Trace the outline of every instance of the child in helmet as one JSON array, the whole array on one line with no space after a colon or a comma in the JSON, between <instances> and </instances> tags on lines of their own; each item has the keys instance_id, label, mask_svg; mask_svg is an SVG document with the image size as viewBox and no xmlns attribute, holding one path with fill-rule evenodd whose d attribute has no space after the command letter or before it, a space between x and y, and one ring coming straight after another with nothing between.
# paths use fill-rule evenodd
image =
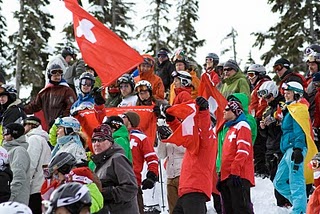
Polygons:
<instances>
[{"instance_id":1,"label":"child in helmet","mask_svg":"<svg viewBox=\"0 0 320 214\"><path fill-rule=\"evenodd\" d=\"M120 77L117 81L118 86L119 86L122 99L118 106L118 107L135 106L137 102L138 98L136 94L134 93L135 83L134 79L128 74L124 74L124 75Z\"/></svg>"},{"instance_id":2,"label":"child in helmet","mask_svg":"<svg viewBox=\"0 0 320 214\"><path fill-rule=\"evenodd\" d=\"M71 182L71 183L64 184L60 186L57 190L55 190L48 204L49 205L47 211L45 212L46 214L63 213L73 213L86 214L90 214L90 208L92 201L90 193L88 187L79 183L75 182Z\"/></svg>"},{"instance_id":3,"label":"child in helmet","mask_svg":"<svg viewBox=\"0 0 320 214\"><path fill-rule=\"evenodd\" d=\"M91 92L95 83L95 79L94 75L88 72L84 72L80 77L79 81L79 85L80 93L78 94L78 98L75 103L71 106L70 114L72 115L77 113L77 111L85 109L89 109L93 108L94 104L94 98L90 92Z\"/></svg>"},{"instance_id":4,"label":"child in helmet","mask_svg":"<svg viewBox=\"0 0 320 214\"><path fill-rule=\"evenodd\" d=\"M76 159L78 163L82 162L82 160L87 160L87 158L84 146L80 138L80 124L78 120L72 117L65 117L61 118L57 118L55 122L55 124L58 128L57 133L57 143L53 149L52 154L51 152L52 157L53 157L62 152L67 152L73 155Z\"/></svg>"}]
</instances>

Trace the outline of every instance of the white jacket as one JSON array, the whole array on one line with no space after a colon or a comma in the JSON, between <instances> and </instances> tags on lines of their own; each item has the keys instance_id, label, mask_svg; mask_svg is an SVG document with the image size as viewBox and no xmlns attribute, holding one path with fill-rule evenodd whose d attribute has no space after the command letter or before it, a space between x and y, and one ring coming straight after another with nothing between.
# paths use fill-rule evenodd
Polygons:
<instances>
[{"instance_id":1,"label":"white jacket","mask_svg":"<svg viewBox=\"0 0 320 214\"><path fill-rule=\"evenodd\" d=\"M159 158L163 159L167 158L166 168L167 178L174 178L181 175L180 174L182 162L184 155L186 149L182 146L178 146L174 144L170 143L163 143L159 141L157 152Z\"/></svg>"},{"instance_id":2,"label":"white jacket","mask_svg":"<svg viewBox=\"0 0 320 214\"><path fill-rule=\"evenodd\" d=\"M136 95L129 95L129 96L122 98L122 100L118 106L119 107L125 107L132 106L136 106L137 100L138 100L138 96Z\"/></svg>"},{"instance_id":3,"label":"white jacket","mask_svg":"<svg viewBox=\"0 0 320 214\"><path fill-rule=\"evenodd\" d=\"M36 128L32 129L26 134L26 138L29 145L27 150L31 158L30 171L30 187L31 193L29 194L39 193L43 182L44 182L43 167L43 165L48 165L50 161L51 157L51 150L47 142L49 137L48 138L48 133L44 131L40 125Z\"/></svg>"}]
</instances>

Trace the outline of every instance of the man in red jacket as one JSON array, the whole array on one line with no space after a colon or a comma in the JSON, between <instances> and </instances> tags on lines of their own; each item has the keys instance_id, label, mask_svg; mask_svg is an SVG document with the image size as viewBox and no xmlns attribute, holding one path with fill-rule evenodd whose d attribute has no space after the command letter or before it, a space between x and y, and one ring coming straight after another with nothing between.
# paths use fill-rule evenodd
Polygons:
<instances>
[{"instance_id":1,"label":"man in red jacket","mask_svg":"<svg viewBox=\"0 0 320 214\"><path fill-rule=\"evenodd\" d=\"M158 158L154 150L153 146L153 142L138 128L140 121L140 117L137 113L132 111L128 111L123 114L123 118L124 124L130 132L130 145L132 153L133 164L133 168L137 181L139 189L137 197L139 208L140 214L144 214L144 206L142 194L142 190L148 189L152 189L154 187L155 183L158 179ZM145 160L146 162L148 171L145 179L142 182L142 177L141 173L143 169L143 167Z\"/></svg>"},{"instance_id":2,"label":"man in red jacket","mask_svg":"<svg viewBox=\"0 0 320 214\"><path fill-rule=\"evenodd\" d=\"M251 131L250 127L246 120L241 104L236 101L229 101L224 111L224 119L227 121L224 125L230 127L224 139L222 153L221 177L221 181L218 182L217 188L221 193L223 203L223 207L226 214L237 213L253 213L253 211L250 194L250 187L254 186L254 174L253 153Z\"/></svg>"}]
</instances>

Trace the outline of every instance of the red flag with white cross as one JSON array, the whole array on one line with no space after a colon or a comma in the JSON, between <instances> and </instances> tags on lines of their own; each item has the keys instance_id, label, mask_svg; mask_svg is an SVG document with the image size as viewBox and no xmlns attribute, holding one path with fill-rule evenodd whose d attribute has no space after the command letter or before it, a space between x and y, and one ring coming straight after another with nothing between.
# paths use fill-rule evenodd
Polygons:
<instances>
[{"instance_id":1,"label":"red flag with white cross","mask_svg":"<svg viewBox=\"0 0 320 214\"><path fill-rule=\"evenodd\" d=\"M86 11L79 5L77 0L64 0L66 8L70 10L73 14L74 34L84 60L87 64L94 68L101 79L104 86L108 85L124 74L136 67L143 62L143 57L135 50L128 45L117 35L100 22Z\"/></svg>"}]
</instances>

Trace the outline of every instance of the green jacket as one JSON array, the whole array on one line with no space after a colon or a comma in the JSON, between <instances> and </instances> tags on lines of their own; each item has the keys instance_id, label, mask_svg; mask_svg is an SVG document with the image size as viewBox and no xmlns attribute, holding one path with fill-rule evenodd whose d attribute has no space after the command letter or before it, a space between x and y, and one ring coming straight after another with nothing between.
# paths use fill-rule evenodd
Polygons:
<instances>
[{"instance_id":1,"label":"green jacket","mask_svg":"<svg viewBox=\"0 0 320 214\"><path fill-rule=\"evenodd\" d=\"M112 136L115 142L116 143L121 146L124 150L125 151L125 155L129 160L132 164L132 155L130 145L129 133L127 128L125 127L127 126L122 125L119 129L114 132L113 132Z\"/></svg>"},{"instance_id":2,"label":"green jacket","mask_svg":"<svg viewBox=\"0 0 320 214\"><path fill-rule=\"evenodd\" d=\"M240 101L243 107L246 118L250 126L252 135L252 139L253 145L257 136L257 124L255 119L252 115L248 113L249 101L249 100L246 94L242 93L235 93L231 95L227 98L234 97ZM223 142L226 134L229 128L224 126L218 133L218 149L216 163L216 171L219 173L221 169L222 151Z\"/></svg>"},{"instance_id":3,"label":"green jacket","mask_svg":"<svg viewBox=\"0 0 320 214\"><path fill-rule=\"evenodd\" d=\"M236 93L243 93L247 95L250 100L250 88L246 78L244 74L240 71L235 74L235 75L222 80L223 85L220 91L222 95L226 98L230 95Z\"/></svg>"},{"instance_id":4,"label":"green jacket","mask_svg":"<svg viewBox=\"0 0 320 214\"><path fill-rule=\"evenodd\" d=\"M92 201L92 203L90 207L90 213L96 213L102 209L104 205L104 201L102 193L100 191L95 183L86 184L87 188L88 187L91 197Z\"/></svg>"}]
</instances>

